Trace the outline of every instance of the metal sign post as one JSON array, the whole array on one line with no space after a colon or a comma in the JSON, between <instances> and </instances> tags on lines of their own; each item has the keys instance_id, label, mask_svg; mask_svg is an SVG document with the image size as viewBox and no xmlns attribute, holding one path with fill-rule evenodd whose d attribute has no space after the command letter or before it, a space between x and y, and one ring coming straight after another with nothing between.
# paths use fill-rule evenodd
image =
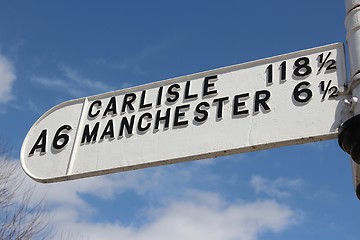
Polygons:
<instances>
[{"instance_id":1,"label":"metal sign post","mask_svg":"<svg viewBox=\"0 0 360 240\"><path fill-rule=\"evenodd\" d=\"M345 151L350 154L353 160L352 163L353 179L357 197L360 199L360 130L360 104L358 103L360 96L360 85L359 87L360 79L360 0L346 0L346 19L345 23L347 31L347 36L346 36L348 47L350 66L350 80L347 91L352 95L351 99L348 103L348 110L352 117L345 122L341 127L339 131L339 144L343 149Z\"/></svg>"},{"instance_id":2,"label":"metal sign post","mask_svg":"<svg viewBox=\"0 0 360 240\"><path fill-rule=\"evenodd\" d=\"M333 139L337 137L338 128L343 121L343 110L345 106L345 96L338 94L346 79L346 71L343 45L339 43L227 67L141 86L65 102L48 111L31 128L24 141L21 151L21 163L26 173L35 180L42 182L54 182L160 165L258 150L294 144Z\"/></svg>"}]
</instances>

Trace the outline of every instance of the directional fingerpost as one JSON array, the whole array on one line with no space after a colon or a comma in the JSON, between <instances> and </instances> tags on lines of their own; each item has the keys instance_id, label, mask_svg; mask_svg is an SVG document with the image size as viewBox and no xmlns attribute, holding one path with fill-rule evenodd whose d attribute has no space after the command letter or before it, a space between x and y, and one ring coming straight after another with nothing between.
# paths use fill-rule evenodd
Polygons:
<instances>
[{"instance_id":1,"label":"directional fingerpost","mask_svg":"<svg viewBox=\"0 0 360 240\"><path fill-rule=\"evenodd\" d=\"M332 139L338 136L337 130L342 121L342 112L345 95L338 95L338 88L346 83L343 45L339 43L315 48L208 71L144 85L74 100L57 105L42 116L30 130L24 141L21 152L21 162L26 173L38 182L55 182L161 165L226 155L302 143Z\"/></svg>"}]
</instances>

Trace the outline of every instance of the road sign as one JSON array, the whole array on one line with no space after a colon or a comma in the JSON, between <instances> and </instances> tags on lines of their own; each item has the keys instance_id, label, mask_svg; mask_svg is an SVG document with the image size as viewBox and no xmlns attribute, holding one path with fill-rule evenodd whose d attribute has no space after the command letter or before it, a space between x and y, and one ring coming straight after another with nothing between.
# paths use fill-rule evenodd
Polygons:
<instances>
[{"instance_id":1,"label":"road sign","mask_svg":"<svg viewBox=\"0 0 360 240\"><path fill-rule=\"evenodd\" d=\"M281 146L336 138L338 128L342 121L342 111L345 97L339 93L339 88L345 84L345 65L343 44L338 43L320 47L255 61L130 88L66 102L56 106L44 114L31 128L24 141L21 151L21 161L23 168L28 175L39 182L50 182L67 180L153 166L206 158L257 150Z\"/></svg>"}]
</instances>

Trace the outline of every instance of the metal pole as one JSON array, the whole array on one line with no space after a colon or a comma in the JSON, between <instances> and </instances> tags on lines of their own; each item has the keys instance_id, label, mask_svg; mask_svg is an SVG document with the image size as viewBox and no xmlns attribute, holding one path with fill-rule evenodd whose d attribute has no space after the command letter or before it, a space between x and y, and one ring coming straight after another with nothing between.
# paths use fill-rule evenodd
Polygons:
<instances>
[{"instance_id":1,"label":"metal pole","mask_svg":"<svg viewBox=\"0 0 360 240\"><path fill-rule=\"evenodd\" d=\"M349 51L350 65L350 80L354 80L359 78L360 74L360 0L346 0L346 17L345 22L347 33L347 43ZM356 106L356 113L358 113L360 106ZM358 89L354 88L353 93Z\"/></svg>"},{"instance_id":2,"label":"metal pole","mask_svg":"<svg viewBox=\"0 0 360 240\"><path fill-rule=\"evenodd\" d=\"M360 130L360 104L357 103L360 98L360 25L360 0L345 0L346 8L346 15L345 24L347 32L346 38L347 42L350 65L350 73L348 87L348 91L351 95L351 99L349 102L350 106L349 110L352 116L339 128L339 144L345 151L351 155L352 160L352 168L354 185L357 197L360 199Z\"/></svg>"}]
</instances>

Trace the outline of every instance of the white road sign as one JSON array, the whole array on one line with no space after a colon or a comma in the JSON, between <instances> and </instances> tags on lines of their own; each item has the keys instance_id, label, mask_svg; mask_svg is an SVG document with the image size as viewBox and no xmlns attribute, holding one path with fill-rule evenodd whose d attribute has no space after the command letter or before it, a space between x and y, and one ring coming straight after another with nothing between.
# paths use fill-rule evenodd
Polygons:
<instances>
[{"instance_id":1,"label":"white road sign","mask_svg":"<svg viewBox=\"0 0 360 240\"><path fill-rule=\"evenodd\" d=\"M21 161L23 168L28 175L39 182L54 182L160 165L251 151L293 144L324 140L337 137L337 129L341 123L341 113L344 105L343 96L339 94L339 87L345 84L345 65L343 44L339 43L251 62L153 83L145 85L65 102L54 107L44 114L30 129L24 141L21 151Z\"/></svg>"}]
</instances>

